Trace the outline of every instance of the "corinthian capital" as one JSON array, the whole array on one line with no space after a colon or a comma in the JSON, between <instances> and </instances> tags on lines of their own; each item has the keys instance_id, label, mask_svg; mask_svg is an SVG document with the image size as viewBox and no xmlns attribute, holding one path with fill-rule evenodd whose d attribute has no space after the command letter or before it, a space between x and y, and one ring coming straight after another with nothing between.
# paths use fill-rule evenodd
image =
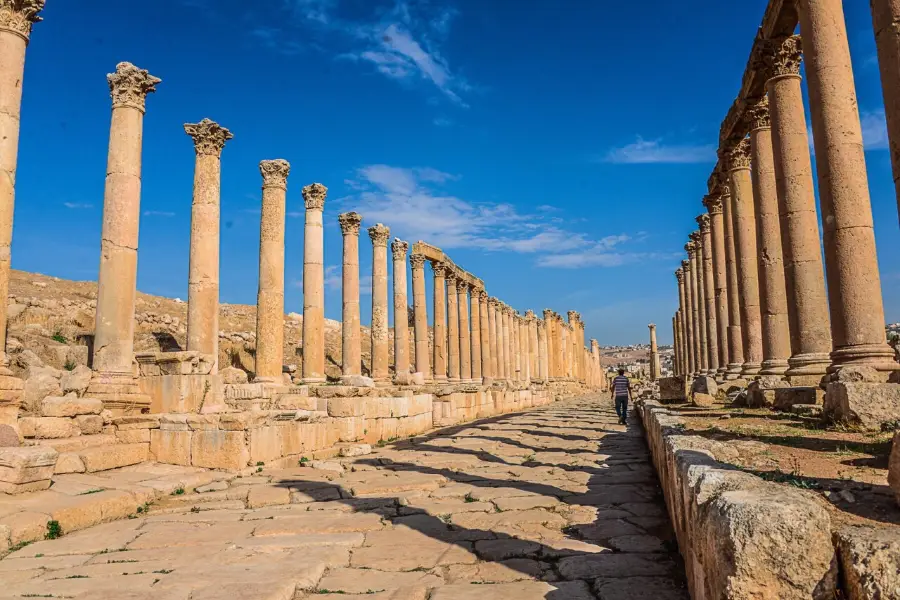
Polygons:
<instances>
[{"instance_id":1,"label":"corinthian capital","mask_svg":"<svg viewBox=\"0 0 900 600\"><path fill-rule=\"evenodd\" d=\"M387 246L388 239L390 235L390 229L386 226L378 222L377 224L369 228L368 231L370 238L374 246L388 247Z\"/></svg>"},{"instance_id":2,"label":"corinthian capital","mask_svg":"<svg viewBox=\"0 0 900 600\"><path fill-rule=\"evenodd\" d=\"M723 212L723 200L721 195L717 194L711 194L704 197L703 204L711 215L720 214Z\"/></svg>"},{"instance_id":3,"label":"corinthian capital","mask_svg":"<svg viewBox=\"0 0 900 600\"><path fill-rule=\"evenodd\" d=\"M107 78L111 94L113 108L124 107L132 107L144 112L147 94L157 91L155 86L162 80L149 74L148 70L140 69L127 61L117 64L115 73L108 74Z\"/></svg>"},{"instance_id":4,"label":"corinthian capital","mask_svg":"<svg viewBox=\"0 0 900 600\"><path fill-rule=\"evenodd\" d=\"M392 254L394 261L406 260L405 259L408 251L409 245L408 243L397 238L395 238L391 245Z\"/></svg>"},{"instance_id":5,"label":"corinthian capital","mask_svg":"<svg viewBox=\"0 0 900 600\"><path fill-rule=\"evenodd\" d=\"M802 41L800 35L794 35L788 37L770 40L767 46L769 76L774 77L788 75L799 75L801 65L803 58L803 54Z\"/></svg>"},{"instance_id":6,"label":"corinthian capital","mask_svg":"<svg viewBox=\"0 0 900 600\"><path fill-rule=\"evenodd\" d=\"M338 218L342 233L345 236L349 235L358 236L360 231L362 216L355 212L347 212L339 215Z\"/></svg>"},{"instance_id":7,"label":"corinthian capital","mask_svg":"<svg viewBox=\"0 0 900 600\"><path fill-rule=\"evenodd\" d=\"M445 277L446 283L447 281L448 291L452 293L452 290L456 283L457 274L455 270L444 264L443 266Z\"/></svg>"},{"instance_id":8,"label":"corinthian capital","mask_svg":"<svg viewBox=\"0 0 900 600\"><path fill-rule=\"evenodd\" d=\"M750 143L748 138L744 138L733 147L726 152L726 158L729 171L730 170L749 169L751 161L750 156Z\"/></svg>"},{"instance_id":9,"label":"corinthian capital","mask_svg":"<svg viewBox=\"0 0 900 600\"><path fill-rule=\"evenodd\" d=\"M764 95L749 106L745 114L751 131L764 128L769 128L770 124L769 101L768 96Z\"/></svg>"},{"instance_id":10,"label":"corinthian capital","mask_svg":"<svg viewBox=\"0 0 900 600\"><path fill-rule=\"evenodd\" d=\"M209 119L203 119L201 122L193 124L184 124L184 128L186 133L193 138L196 155L210 155L219 157L225 144L228 140L233 139L233 135L228 129Z\"/></svg>"},{"instance_id":11,"label":"corinthian capital","mask_svg":"<svg viewBox=\"0 0 900 600\"><path fill-rule=\"evenodd\" d=\"M425 256L421 254L416 254L414 253L410 255L409 259L412 270L424 269L424 265L426 260Z\"/></svg>"},{"instance_id":12,"label":"corinthian capital","mask_svg":"<svg viewBox=\"0 0 900 600\"><path fill-rule=\"evenodd\" d=\"M706 234L710 232L710 215L705 213L696 217L696 221L700 227L700 234Z\"/></svg>"},{"instance_id":13,"label":"corinthian capital","mask_svg":"<svg viewBox=\"0 0 900 600\"><path fill-rule=\"evenodd\" d=\"M0 30L8 30L22 37L27 41L29 40L33 24L43 20L39 15L45 5L45 0L0 0Z\"/></svg>"},{"instance_id":14,"label":"corinthian capital","mask_svg":"<svg viewBox=\"0 0 900 600\"><path fill-rule=\"evenodd\" d=\"M302 193L305 203L306 210L321 210L323 209L327 193L327 188L323 185L319 183L313 183L302 188Z\"/></svg>"},{"instance_id":15,"label":"corinthian capital","mask_svg":"<svg viewBox=\"0 0 900 600\"><path fill-rule=\"evenodd\" d=\"M690 261L688 260L682 260L682 271L686 273L686 272L690 271ZM686 251L687 249L687 244L685 247Z\"/></svg>"},{"instance_id":16,"label":"corinthian capital","mask_svg":"<svg viewBox=\"0 0 900 600\"><path fill-rule=\"evenodd\" d=\"M464 293L468 291L469 285L468 281L463 278L461 274L457 274L457 278L456 282L457 292L460 293Z\"/></svg>"},{"instance_id":17,"label":"corinthian capital","mask_svg":"<svg viewBox=\"0 0 900 600\"><path fill-rule=\"evenodd\" d=\"M286 189L286 181L290 171L290 163L283 159L277 159L273 160L265 160L260 162L260 171L263 178L263 187L278 187Z\"/></svg>"},{"instance_id":18,"label":"corinthian capital","mask_svg":"<svg viewBox=\"0 0 900 600\"><path fill-rule=\"evenodd\" d=\"M682 284L684 281L684 272L682 268L678 268L675 272L675 275L679 284Z\"/></svg>"},{"instance_id":19,"label":"corinthian capital","mask_svg":"<svg viewBox=\"0 0 900 600\"><path fill-rule=\"evenodd\" d=\"M442 262L438 261L432 261L432 266L433 272L435 277L444 278L448 272L448 268L446 264Z\"/></svg>"},{"instance_id":20,"label":"corinthian capital","mask_svg":"<svg viewBox=\"0 0 900 600\"><path fill-rule=\"evenodd\" d=\"M696 249L696 244L694 241L690 241L685 244L684 248L688 255L689 259L693 259L695 257Z\"/></svg>"}]
</instances>

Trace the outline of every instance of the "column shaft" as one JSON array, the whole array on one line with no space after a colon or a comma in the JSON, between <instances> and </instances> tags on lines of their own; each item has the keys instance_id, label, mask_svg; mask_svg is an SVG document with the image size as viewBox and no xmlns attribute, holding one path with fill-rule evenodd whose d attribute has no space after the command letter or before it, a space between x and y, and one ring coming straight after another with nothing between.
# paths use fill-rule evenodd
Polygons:
<instances>
[{"instance_id":1,"label":"column shaft","mask_svg":"<svg viewBox=\"0 0 900 600\"><path fill-rule=\"evenodd\" d=\"M896 0L871 0L870 4L872 13L881 77L885 113L890 141L891 158L895 191L899 208L900 206L900 30L897 26L900 21L900 2Z\"/></svg>"},{"instance_id":2,"label":"column shaft","mask_svg":"<svg viewBox=\"0 0 900 600\"><path fill-rule=\"evenodd\" d=\"M342 376L349 377L361 375L361 333L360 310L359 269L359 234L362 217L356 212L350 212L339 215L339 222L342 230L343 244L342 269Z\"/></svg>"},{"instance_id":3,"label":"column shaft","mask_svg":"<svg viewBox=\"0 0 900 600\"><path fill-rule=\"evenodd\" d=\"M458 382L461 380L460 359L460 325L457 288L457 278L455 273L449 272L446 274L447 286L448 343L449 369L449 379L453 382Z\"/></svg>"},{"instance_id":4,"label":"column shaft","mask_svg":"<svg viewBox=\"0 0 900 600\"><path fill-rule=\"evenodd\" d=\"M703 291L706 320L708 375L712 377L716 376L720 367L719 358L717 313L715 303L715 284L712 252L713 246L710 215L704 213L698 220L701 228L700 253L700 262L702 266L704 287Z\"/></svg>"},{"instance_id":5,"label":"column shaft","mask_svg":"<svg viewBox=\"0 0 900 600\"><path fill-rule=\"evenodd\" d=\"M710 213L711 250L713 265L714 298L716 323L718 358L717 377L724 378L728 363L728 329L729 323L725 239L725 226L723 216L722 194L718 192L705 198L704 203Z\"/></svg>"},{"instance_id":6,"label":"column shaft","mask_svg":"<svg viewBox=\"0 0 900 600\"><path fill-rule=\"evenodd\" d=\"M491 348L492 348L491 339L492 329L490 325L490 320L488 302L488 296L484 289L478 291L479 307L480 331L481 360L482 368L482 377L494 379L495 375L492 365Z\"/></svg>"},{"instance_id":7,"label":"column shaft","mask_svg":"<svg viewBox=\"0 0 900 600\"><path fill-rule=\"evenodd\" d=\"M727 288L728 314L728 363L726 373L726 379L736 379L740 375L744 361L743 338L741 327L741 321L740 296L738 282L738 268L735 241L733 207L731 192L727 191L722 195ZM730 189L730 183L726 189Z\"/></svg>"},{"instance_id":8,"label":"column shaft","mask_svg":"<svg viewBox=\"0 0 900 600\"><path fill-rule=\"evenodd\" d=\"M471 340L467 291L470 284L460 279L457 283L457 287L459 319L459 351L460 379L469 383L472 379Z\"/></svg>"},{"instance_id":9,"label":"column shaft","mask_svg":"<svg viewBox=\"0 0 900 600\"><path fill-rule=\"evenodd\" d=\"M650 380L654 381L659 378L659 359L655 324L649 324L650 338Z\"/></svg>"},{"instance_id":10,"label":"column shaft","mask_svg":"<svg viewBox=\"0 0 900 600\"><path fill-rule=\"evenodd\" d=\"M434 380L430 367L429 356L427 307L425 277L425 257L420 254L413 254L409 256L412 272L413 292L414 328L415 350L415 371L421 373L426 382Z\"/></svg>"},{"instance_id":11,"label":"column shaft","mask_svg":"<svg viewBox=\"0 0 900 600\"><path fill-rule=\"evenodd\" d=\"M303 269L302 378L303 382L309 384L325 383L325 371L324 290L324 242L323 211L327 189L321 184L315 183L302 188L305 205L304 246Z\"/></svg>"},{"instance_id":12,"label":"column shaft","mask_svg":"<svg viewBox=\"0 0 900 600\"><path fill-rule=\"evenodd\" d=\"M701 368L700 364L698 318L698 293L696 259L690 254L695 254L692 248L689 252L689 261L690 268L685 271L687 279L686 284L686 291L688 308L689 342L690 346L689 350L691 359L691 376L695 376L699 374Z\"/></svg>"},{"instance_id":13,"label":"column shaft","mask_svg":"<svg viewBox=\"0 0 900 600\"><path fill-rule=\"evenodd\" d=\"M480 384L483 376L482 370L481 335L480 291L472 287L469 295L471 322L471 379Z\"/></svg>"},{"instance_id":14,"label":"column shaft","mask_svg":"<svg viewBox=\"0 0 900 600\"><path fill-rule=\"evenodd\" d=\"M390 381L389 370L389 338L388 317L387 244L390 233L389 228L380 223L368 229L369 235L373 245L372 289L371 360L371 376L377 384L385 384Z\"/></svg>"},{"instance_id":15,"label":"column shaft","mask_svg":"<svg viewBox=\"0 0 900 600\"><path fill-rule=\"evenodd\" d=\"M394 342L395 382L399 385L410 384L410 377L408 316L408 290L406 260L408 249L408 243L395 238L391 245L393 262L393 292L394 314Z\"/></svg>"},{"instance_id":16,"label":"column shaft","mask_svg":"<svg viewBox=\"0 0 900 600\"><path fill-rule=\"evenodd\" d=\"M446 283L445 278L447 271L446 267L442 263L432 262L434 278L433 289L434 320L433 325L433 352L434 380L438 382L446 381L448 377L446 349L447 345L446 302Z\"/></svg>"},{"instance_id":17,"label":"column shaft","mask_svg":"<svg viewBox=\"0 0 900 600\"><path fill-rule=\"evenodd\" d=\"M698 367L700 375L708 375L709 367L705 292L704 268L702 250L701 235L698 230L690 234L694 244L694 254L691 258L692 264L692 273L696 278L696 287L693 298L697 321L696 328L696 333L698 341L698 350L699 354Z\"/></svg>"}]
</instances>

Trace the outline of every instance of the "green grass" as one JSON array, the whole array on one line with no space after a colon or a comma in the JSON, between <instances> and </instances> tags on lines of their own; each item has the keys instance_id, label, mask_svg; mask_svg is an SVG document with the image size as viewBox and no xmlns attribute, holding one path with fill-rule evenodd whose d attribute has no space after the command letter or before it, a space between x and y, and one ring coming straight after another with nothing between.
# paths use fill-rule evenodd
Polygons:
<instances>
[{"instance_id":1,"label":"green grass","mask_svg":"<svg viewBox=\"0 0 900 600\"><path fill-rule=\"evenodd\" d=\"M183 487L179 487L173 491L171 495L175 495L176 496L185 494L185 490Z\"/></svg>"},{"instance_id":2,"label":"green grass","mask_svg":"<svg viewBox=\"0 0 900 600\"><path fill-rule=\"evenodd\" d=\"M51 520L47 522L47 532L44 537L49 540L57 539L62 536L62 530L60 524L57 520Z\"/></svg>"}]
</instances>

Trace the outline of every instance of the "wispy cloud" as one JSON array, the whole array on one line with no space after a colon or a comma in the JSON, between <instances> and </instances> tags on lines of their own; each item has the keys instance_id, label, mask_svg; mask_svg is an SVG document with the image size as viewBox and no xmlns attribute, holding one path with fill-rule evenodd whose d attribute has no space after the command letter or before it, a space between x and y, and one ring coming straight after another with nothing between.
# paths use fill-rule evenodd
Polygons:
<instances>
[{"instance_id":1,"label":"wispy cloud","mask_svg":"<svg viewBox=\"0 0 900 600\"><path fill-rule=\"evenodd\" d=\"M607 154L598 159L602 162L621 164L679 164L713 162L716 160L716 149L714 145L671 145L663 143L662 139L648 140L638 136L635 142L619 147L610 149Z\"/></svg>"},{"instance_id":2,"label":"wispy cloud","mask_svg":"<svg viewBox=\"0 0 900 600\"><path fill-rule=\"evenodd\" d=\"M148 210L143 212L143 216L170 217L174 217L176 213L167 211Z\"/></svg>"},{"instance_id":3,"label":"wispy cloud","mask_svg":"<svg viewBox=\"0 0 900 600\"><path fill-rule=\"evenodd\" d=\"M69 209L77 210L80 209L89 209L93 208L93 204L87 203L63 202L63 206Z\"/></svg>"},{"instance_id":4,"label":"wispy cloud","mask_svg":"<svg viewBox=\"0 0 900 600\"><path fill-rule=\"evenodd\" d=\"M445 117L438 117L433 120L433 124L438 127L450 127L453 125L453 121Z\"/></svg>"}]
</instances>

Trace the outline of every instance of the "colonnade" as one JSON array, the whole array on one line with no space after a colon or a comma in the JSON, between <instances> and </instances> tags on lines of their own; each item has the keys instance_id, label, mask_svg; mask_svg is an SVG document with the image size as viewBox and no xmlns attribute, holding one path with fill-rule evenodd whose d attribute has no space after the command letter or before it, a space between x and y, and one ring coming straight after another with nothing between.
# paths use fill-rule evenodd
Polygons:
<instances>
[{"instance_id":1,"label":"colonnade","mask_svg":"<svg viewBox=\"0 0 900 600\"><path fill-rule=\"evenodd\" d=\"M722 125L718 162L707 183L708 195L702 200L707 212L696 218L701 228L689 236L686 261L676 270L679 304L673 318L676 373L727 379L775 376L796 385L818 385L826 375L848 366L872 367L887 382L888 374L900 368L885 337L885 321L859 115L843 9L841 0L800 0L795 4L768 11L755 43L741 93ZM900 34L893 25L900 16L900 4L887 0L871 1L882 70L892 147L900 147L900 106L890 94L900 88ZM819 227L800 70L805 58L823 232ZM895 174L900 172L900 154L892 152ZM793 33L799 21L799 36Z\"/></svg>"}]
</instances>

